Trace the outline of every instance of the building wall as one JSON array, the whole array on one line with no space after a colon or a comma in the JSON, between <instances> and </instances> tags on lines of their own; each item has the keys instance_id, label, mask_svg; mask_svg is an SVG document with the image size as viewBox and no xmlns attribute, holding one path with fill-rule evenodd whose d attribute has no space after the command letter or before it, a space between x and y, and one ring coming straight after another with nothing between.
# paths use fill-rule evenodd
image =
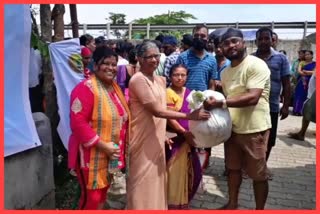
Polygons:
<instances>
[{"instance_id":1,"label":"building wall","mask_svg":"<svg viewBox=\"0 0 320 214\"><path fill-rule=\"evenodd\" d=\"M5 169L5 209L55 209L55 190L53 168L53 160L50 120L42 113L34 113L33 116L42 146L32 149L10 156L6 157L4 165Z\"/></svg>"},{"instance_id":2,"label":"building wall","mask_svg":"<svg viewBox=\"0 0 320 214\"><path fill-rule=\"evenodd\" d=\"M292 64L294 60L298 58L298 51L302 49L312 50L314 53L314 61L316 58L316 52L315 45L315 41L310 40L306 39L307 40L280 40L277 47L277 50L284 50L287 52L287 56L290 62L290 64ZM247 50L249 54L255 51L256 51L257 48L254 41L248 41L247 44Z\"/></svg>"}]
</instances>

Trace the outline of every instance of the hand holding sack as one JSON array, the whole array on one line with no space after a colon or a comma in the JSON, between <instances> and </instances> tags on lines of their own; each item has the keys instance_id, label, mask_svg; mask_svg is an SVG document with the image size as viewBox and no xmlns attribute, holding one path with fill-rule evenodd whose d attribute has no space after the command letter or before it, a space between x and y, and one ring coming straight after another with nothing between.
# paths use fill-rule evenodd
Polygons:
<instances>
[{"instance_id":1,"label":"hand holding sack","mask_svg":"<svg viewBox=\"0 0 320 214\"><path fill-rule=\"evenodd\" d=\"M196 145L195 146L199 148L207 148L215 146L220 144L226 141L230 138L232 130L232 123L229 111L228 109L220 108L215 108L209 112L211 116L208 120L204 121L197 121L189 120L189 129L195 137L194 141ZM218 92L210 90L203 91L205 92L197 91L192 91L187 98L188 103L191 110L195 110L203 107L203 102L210 97L214 97L217 101L225 100L224 95Z\"/></svg>"}]
</instances>

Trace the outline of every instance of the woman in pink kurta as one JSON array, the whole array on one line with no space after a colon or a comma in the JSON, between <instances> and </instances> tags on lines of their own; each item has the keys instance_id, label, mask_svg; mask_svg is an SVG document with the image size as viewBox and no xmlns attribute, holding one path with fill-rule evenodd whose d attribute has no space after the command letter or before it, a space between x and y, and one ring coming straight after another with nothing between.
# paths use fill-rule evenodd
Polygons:
<instances>
[{"instance_id":1,"label":"woman in pink kurta","mask_svg":"<svg viewBox=\"0 0 320 214\"><path fill-rule=\"evenodd\" d=\"M125 167L125 150L127 143L127 129L130 118L130 113L125 99L120 88L114 81L117 71L117 56L112 50L102 47L96 49L93 55L95 63L95 72L87 79L76 86L71 93L70 106L70 124L72 132L69 142L69 164L76 169L76 173L81 189L81 194L79 204L79 209L102 209L106 200L106 194L111 181L112 176L115 171L119 171Z\"/></svg>"},{"instance_id":2,"label":"woman in pink kurta","mask_svg":"<svg viewBox=\"0 0 320 214\"><path fill-rule=\"evenodd\" d=\"M209 118L209 114L202 111L195 111L190 114L172 111L166 109L166 87L165 78L154 75L154 71L158 67L160 56L159 50L154 42L144 42L139 48L137 53L141 71L133 76L129 84L130 109L132 117L131 130L131 136L129 144L129 172L127 182L127 209L160 210L164 210L168 209L167 198L167 182L165 153L166 129L166 119L191 119L196 120Z\"/></svg>"}]
</instances>

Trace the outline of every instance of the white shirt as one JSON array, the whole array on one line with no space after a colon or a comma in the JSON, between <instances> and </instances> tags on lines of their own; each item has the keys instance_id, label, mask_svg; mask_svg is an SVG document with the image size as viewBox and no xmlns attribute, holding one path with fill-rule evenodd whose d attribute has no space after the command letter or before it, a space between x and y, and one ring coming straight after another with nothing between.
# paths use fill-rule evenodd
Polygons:
<instances>
[{"instance_id":1,"label":"white shirt","mask_svg":"<svg viewBox=\"0 0 320 214\"><path fill-rule=\"evenodd\" d=\"M117 66L122 65L128 65L129 64L128 60L125 59L119 56L117 57L119 58L118 61Z\"/></svg>"}]
</instances>

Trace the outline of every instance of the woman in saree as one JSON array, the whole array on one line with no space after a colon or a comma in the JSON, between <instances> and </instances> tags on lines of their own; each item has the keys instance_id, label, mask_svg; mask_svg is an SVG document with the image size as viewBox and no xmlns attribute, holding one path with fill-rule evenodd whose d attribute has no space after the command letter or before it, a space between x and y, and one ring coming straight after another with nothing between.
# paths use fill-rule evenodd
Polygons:
<instances>
[{"instance_id":1,"label":"woman in saree","mask_svg":"<svg viewBox=\"0 0 320 214\"><path fill-rule=\"evenodd\" d=\"M202 178L202 171L199 159L194 147L193 135L188 128L188 121L180 119L180 120L169 119L168 122L169 129L178 135L170 140L174 141L171 147L166 146L166 155L168 179L168 209L189 209L189 203L195 194ZM167 105L168 109L179 112L188 113L190 112L186 99L190 92L190 90L184 87L187 77L187 68L181 64L177 64L172 66L169 73L169 77L171 81L171 85L167 89Z\"/></svg>"},{"instance_id":2,"label":"woman in saree","mask_svg":"<svg viewBox=\"0 0 320 214\"><path fill-rule=\"evenodd\" d=\"M104 47L98 47L93 54L94 63L94 73L87 79L78 84L73 90L71 94L70 109L70 124L72 132L69 142L69 163L75 164L76 173L81 189L81 194L79 204L79 209L102 209L106 200L107 191L110 184L110 179L112 176L111 169L115 172L119 171L125 167L125 148L127 144L128 133L127 130L130 119L130 115L128 106L120 88L114 81L117 71L117 63L118 57L112 50Z\"/></svg>"},{"instance_id":3,"label":"woman in saree","mask_svg":"<svg viewBox=\"0 0 320 214\"><path fill-rule=\"evenodd\" d=\"M159 50L155 43L148 41L144 41L139 47L137 53L138 59L140 66L140 72L133 75L129 83L129 88L130 108L132 117L130 140L128 149L129 155L129 171L127 181L127 209L146 210L164 210L168 209L167 196L167 176L165 152L166 130L166 119L191 119L195 120L208 119L211 115L203 110L197 110L190 113L185 113L167 110L166 99L166 85L165 78L155 74L155 71L159 64L160 56Z\"/></svg>"},{"instance_id":4,"label":"woman in saree","mask_svg":"<svg viewBox=\"0 0 320 214\"><path fill-rule=\"evenodd\" d=\"M298 69L299 75L297 81L297 85L295 91L294 101L293 108L293 114L301 116L302 115L302 111L303 105L304 103L307 98L309 79L310 80L312 74L316 67L316 63L313 59L313 52L309 50L308 50L306 51L305 52L305 60L303 64L300 63Z\"/></svg>"}]
</instances>

